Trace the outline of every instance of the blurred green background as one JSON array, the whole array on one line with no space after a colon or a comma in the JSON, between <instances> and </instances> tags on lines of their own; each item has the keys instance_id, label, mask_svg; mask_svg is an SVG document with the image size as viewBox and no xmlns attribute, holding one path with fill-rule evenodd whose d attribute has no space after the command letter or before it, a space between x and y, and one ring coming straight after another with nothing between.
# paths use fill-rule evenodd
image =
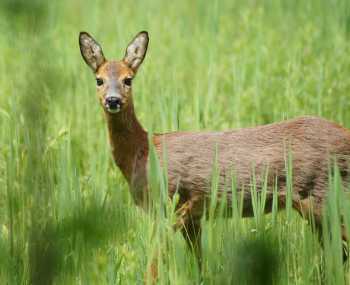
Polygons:
<instances>
[{"instance_id":1,"label":"blurred green background","mask_svg":"<svg viewBox=\"0 0 350 285\"><path fill-rule=\"evenodd\" d=\"M100 42L108 59L121 59L128 43L138 31L147 30L150 36L148 54L135 80L133 89L136 113L146 129L156 132L180 130L222 130L268 123L301 115L320 115L350 128L350 2L346 0L303 0L187 1L106 1L78 0L74 1L0 0L0 284L142 284L145 271L159 245L166 247L159 268L159 284L305 284L347 284L349 277L349 267L341 264L340 239L333 238L325 242L325 251L321 250L318 241L306 223L295 214L274 213L264 218L258 214L252 219L221 219L205 221L203 238L204 260L201 275L192 254L188 252L180 234L172 232L170 218L145 214L133 204L124 180L111 159L104 119L95 94L95 78L81 58L78 43L79 31L88 31ZM330 229L339 222L339 211L330 211ZM340 196L335 195L333 206L338 208ZM332 184L337 190L339 180Z\"/></svg>"}]
</instances>

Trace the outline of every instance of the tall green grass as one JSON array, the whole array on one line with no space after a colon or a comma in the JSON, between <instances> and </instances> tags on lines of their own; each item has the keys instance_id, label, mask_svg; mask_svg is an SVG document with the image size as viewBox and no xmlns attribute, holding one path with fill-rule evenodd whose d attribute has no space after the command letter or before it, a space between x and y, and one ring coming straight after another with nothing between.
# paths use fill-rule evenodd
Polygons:
<instances>
[{"instance_id":1,"label":"tall green grass","mask_svg":"<svg viewBox=\"0 0 350 285\"><path fill-rule=\"evenodd\" d=\"M46 2L38 0L2 0L0 6L0 284L142 284L147 267L157 255L159 260L159 284L283 284L346 284L349 280L349 267L342 265L339 226L341 213L349 229L350 206L340 186L339 176L334 175L330 184L331 192L324 223L326 232L323 251L308 224L290 209L278 213L278 204L274 204L272 215L263 216L264 196L254 195L254 219L240 218L240 196L237 192L232 219L214 218L203 220L203 268L200 274L195 259L187 249L181 234L172 232L174 202L166 200L166 177L153 156L149 182L154 186L155 210L149 216L134 206L125 181L112 162L107 141L105 123L95 95L94 78L81 58L78 45L78 33L82 30L90 31L102 45L107 58L121 58L130 39L141 30L149 30L150 42L148 53L134 84L134 100L137 114L145 128L153 132L180 130L216 130L252 126L307 114L323 116L350 128L350 44L350 4L345 0L320 1L316 0L302 1L265 0L261 1L159 1L97 1L87 0ZM215 168L213 174L213 193L215 189Z\"/></svg>"}]
</instances>

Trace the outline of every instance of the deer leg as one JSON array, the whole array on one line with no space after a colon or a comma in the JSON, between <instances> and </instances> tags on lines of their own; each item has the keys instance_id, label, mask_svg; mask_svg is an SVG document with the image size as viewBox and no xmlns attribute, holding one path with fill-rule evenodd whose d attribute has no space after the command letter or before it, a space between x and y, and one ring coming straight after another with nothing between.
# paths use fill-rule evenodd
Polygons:
<instances>
[{"instance_id":1,"label":"deer leg","mask_svg":"<svg viewBox=\"0 0 350 285\"><path fill-rule=\"evenodd\" d=\"M322 222L322 209L320 205L315 203L312 196L310 196L304 199L294 199L293 202L293 207L304 219L308 220L312 227L312 229L318 236L321 243L321 245L323 245L323 241L322 237L323 235Z\"/></svg>"},{"instance_id":2,"label":"deer leg","mask_svg":"<svg viewBox=\"0 0 350 285\"><path fill-rule=\"evenodd\" d=\"M185 202L176 210L176 221L174 225L173 224L173 229L176 231L180 230L184 237L190 249L195 255L199 266L201 266L201 230L200 219L194 219L192 215L194 211L194 206L197 205L196 200L192 199ZM147 281L151 284L155 284L157 280L158 276L158 257L153 257L152 261L146 273L145 278L145 283L148 284Z\"/></svg>"},{"instance_id":3,"label":"deer leg","mask_svg":"<svg viewBox=\"0 0 350 285\"><path fill-rule=\"evenodd\" d=\"M158 275L158 263L159 249L158 247L151 258L151 261L149 265L147 265L147 268L145 273L144 274L144 284L155 284L157 283ZM152 236L152 240L153 238L155 233L155 229L153 229Z\"/></svg>"},{"instance_id":4,"label":"deer leg","mask_svg":"<svg viewBox=\"0 0 350 285\"><path fill-rule=\"evenodd\" d=\"M177 220L174 226L174 230L181 230L182 233L190 250L194 253L198 263L199 268L201 268L201 262L202 258L201 251L201 229L200 218L194 217L192 214L195 212L196 200L189 200L182 205L176 212Z\"/></svg>"},{"instance_id":5,"label":"deer leg","mask_svg":"<svg viewBox=\"0 0 350 285\"><path fill-rule=\"evenodd\" d=\"M301 200L297 200L293 201L293 206L299 213L303 218L309 221L312 226L313 231L317 234L322 247L323 247L323 239L322 216L322 205L313 201L313 197L311 196ZM347 261L349 253L348 252L348 238L345 227L342 223L341 228L341 234L343 245L342 243L343 257L343 264Z\"/></svg>"},{"instance_id":6,"label":"deer leg","mask_svg":"<svg viewBox=\"0 0 350 285\"><path fill-rule=\"evenodd\" d=\"M144 276L144 284L156 284L158 277L158 259L154 257L149 267L145 273Z\"/></svg>"},{"instance_id":7,"label":"deer leg","mask_svg":"<svg viewBox=\"0 0 350 285\"><path fill-rule=\"evenodd\" d=\"M186 241L188 246L194 254L196 258L199 268L200 270L202 266L202 261L201 240L201 227L200 220L198 221L191 219L190 220L182 229L182 233Z\"/></svg>"}]
</instances>

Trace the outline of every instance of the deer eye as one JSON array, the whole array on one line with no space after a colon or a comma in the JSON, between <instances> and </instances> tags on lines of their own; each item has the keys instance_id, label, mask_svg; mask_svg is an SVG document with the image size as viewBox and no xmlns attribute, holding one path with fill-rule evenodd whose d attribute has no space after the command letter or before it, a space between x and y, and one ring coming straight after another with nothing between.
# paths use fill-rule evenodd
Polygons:
<instances>
[{"instance_id":1,"label":"deer eye","mask_svg":"<svg viewBox=\"0 0 350 285\"><path fill-rule=\"evenodd\" d=\"M96 78L96 82L97 86L99 86L103 85L104 82L103 79L99 78Z\"/></svg>"},{"instance_id":2,"label":"deer eye","mask_svg":"<svg viewBox=\"0 0 350 285\"><path fill-rule=\"evenodd\" d=\"M125 85L130 87L132 84L132 78L126 78L125 77L124 82Z\"/></svg>"}]
</instances>

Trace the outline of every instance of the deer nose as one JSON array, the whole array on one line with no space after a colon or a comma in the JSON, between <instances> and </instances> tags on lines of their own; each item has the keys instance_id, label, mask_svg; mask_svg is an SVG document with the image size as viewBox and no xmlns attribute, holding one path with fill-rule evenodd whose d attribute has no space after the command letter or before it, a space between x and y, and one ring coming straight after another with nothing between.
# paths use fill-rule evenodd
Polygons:
<instances>
[{"instance_id":1,"label":"deer nose","mask_svg":"<svg viewBox=\"0 0 350 285\"><path fill-rule=\"evenodd\" d=\"M105 103L106 107L110 110L114 110L112 111L118 110L118 112L122 105L122 101L121 98L114 96L108 96L107 98L106 96Z\"/></svg>"}]
</instances>

